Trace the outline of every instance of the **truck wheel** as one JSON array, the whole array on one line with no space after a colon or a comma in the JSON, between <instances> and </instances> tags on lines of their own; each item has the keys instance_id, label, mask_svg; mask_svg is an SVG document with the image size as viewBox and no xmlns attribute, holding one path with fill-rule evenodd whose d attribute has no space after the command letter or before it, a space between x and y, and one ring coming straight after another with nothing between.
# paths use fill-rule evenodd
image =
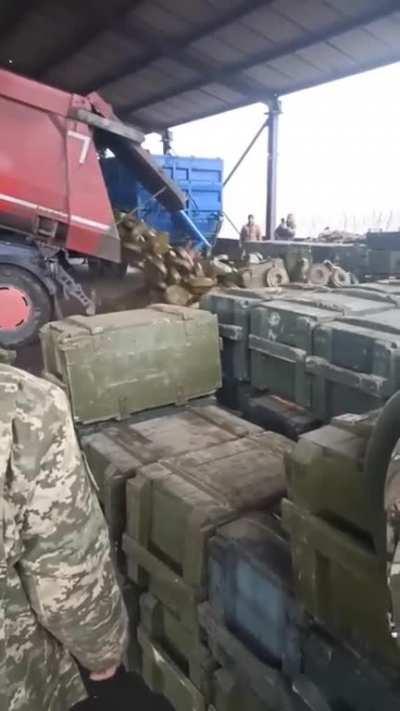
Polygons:
<instances>
[{"instance_id":1,"label":"truck wheel","mask_svg":"<svg viewBox=\"0 0 400 711\"><path fill-rule=\"evenodd\" d=\"M0 264L0 346L9 347L20 347L34 341L37 337L40 328L51 319L52 311L50 296L37 279L24 269L16 266L5 264Z\"/></svg>"}]
</instances>

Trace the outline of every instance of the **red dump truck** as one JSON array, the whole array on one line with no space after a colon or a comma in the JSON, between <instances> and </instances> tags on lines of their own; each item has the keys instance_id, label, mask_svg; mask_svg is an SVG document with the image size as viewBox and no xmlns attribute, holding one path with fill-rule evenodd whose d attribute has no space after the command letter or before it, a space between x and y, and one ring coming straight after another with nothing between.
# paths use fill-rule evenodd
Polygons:
<instances>
[{"instance_id":1,"label":"red dump truck","mask_svg":"<svg viewBox=\"0 0 400 711\"><path fill-rule=\"evenodd\" d=\"M142 183L171 212L182 210L185 205L185 197L178 187L163 173L148 153L140 146L145 137L140 131L119 121L112 108L96 93L83 97L58 90L24 78L0 69L0 346L17 347L33 340L42 324L53 317L56 295L60 290L75 295L89 311L91 305L82 288L63 267L66 254L77 254L112 265L121 263L121 246L117 227L98 156L108 149L131 171L133 180L139 176Z\"/></svg>"}]
</instances>

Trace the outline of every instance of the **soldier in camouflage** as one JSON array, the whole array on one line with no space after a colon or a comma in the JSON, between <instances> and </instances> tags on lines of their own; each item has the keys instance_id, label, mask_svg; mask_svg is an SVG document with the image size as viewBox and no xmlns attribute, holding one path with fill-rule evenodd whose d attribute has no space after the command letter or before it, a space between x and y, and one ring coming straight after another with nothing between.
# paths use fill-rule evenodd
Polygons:
<instances>
[{"instance_id":1,"label":"soldier in camouflage","mask_svg":"<svg viewBox=\"0 0 400 711\"><path fill-rule=\"evenodd\" d=\"M400 439L393 451L387 473L385 487L385 508L386 514L387 569L389 590L391 595L391 610L390 619L392 636L400 643Z\"/></svg>"},{"instance_id":2,"label":"soldier in camouflage","mask_svg":"<svg viewBox=\"0 0 400 711\"><path fill-rule=\"evenodd\" d=\"M0 711L65 711L86 697L76 660L92 673L92 679L109 677L120 663L127 641L127 625L126 614L112 568L107 529L78 447L66 397L58 387L0 362Z\"/></svg>"}]
</instances>

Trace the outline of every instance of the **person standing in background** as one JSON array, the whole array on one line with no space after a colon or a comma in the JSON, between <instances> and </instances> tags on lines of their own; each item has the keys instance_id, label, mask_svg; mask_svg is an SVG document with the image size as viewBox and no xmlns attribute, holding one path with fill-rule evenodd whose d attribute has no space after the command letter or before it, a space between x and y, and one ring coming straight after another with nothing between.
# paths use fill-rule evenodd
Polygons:
<instances>
[{"instance_id":1,"label":"person standing in background","mask_svg":"<svg viewBox=\"0 0 400 711\"><path fill-rule=\"evenodd\" d=\"M294 239L296 235L296 225L295 218L293 213L289 213L286 219L282 218L280 223L276 229L274 235L275 239L280 240L290 241Z\"/></svg>"},{"instance_id":2,"label":"person standing in background","mask_svg":"<svg viewBox=\"0 0 400 711\"><path fill-rule=\"evenodd\" d=\"M262 234L261 227L255 223L254 215L250 214L247 222L242 228L240 234L240 243L243 244L244 242L255 241L262 241Z\"/></svg>"}]
</instances>

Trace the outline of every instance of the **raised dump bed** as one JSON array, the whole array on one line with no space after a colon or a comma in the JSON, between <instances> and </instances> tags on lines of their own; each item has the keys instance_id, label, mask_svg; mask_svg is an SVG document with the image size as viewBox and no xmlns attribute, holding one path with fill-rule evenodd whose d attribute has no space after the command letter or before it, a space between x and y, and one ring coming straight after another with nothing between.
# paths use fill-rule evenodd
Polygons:
<instances>
[{"instance_id":1,"label":"raised dump bed","mask_svg":"<svg viewBox=\"0 0 400 711\"><path fill-rule=\"evenodd\" d=\"M170 404L179 404L215 392L221 384L220 362L217 323L216 317L205 311L165 305L156 305L148 308L89 317L74 316L58 322L49 323L42 329L41 336L45 375L65 389L69 397L75 422L86 423L115 418L121 419L132 413Z\"/></svg>"}]
</instances>

